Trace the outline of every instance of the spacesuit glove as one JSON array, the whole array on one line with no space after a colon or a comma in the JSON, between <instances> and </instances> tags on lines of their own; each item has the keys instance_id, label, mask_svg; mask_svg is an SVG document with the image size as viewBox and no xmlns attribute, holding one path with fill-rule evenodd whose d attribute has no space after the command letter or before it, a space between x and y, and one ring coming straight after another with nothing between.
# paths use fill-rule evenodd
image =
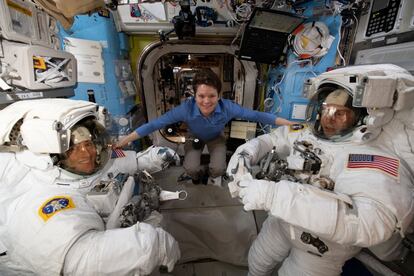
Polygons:
<instances>
[{"instance_id":1,"label":"spacesuit glove","mask_svg":"<svg viewBox=\"0 0 414 276\"><path fill-rule=\"evenodd\" d=\"M270 181L264 180L260 180L254 179L256 180L243 180L239 182L239 186L242 187L239 193L240 198L241 198L244 205L244 209L247 211L254 210L263 210L268 211L271 209L273 202L277 183Z\"/></svg>"},{"instance_id":2,"label":"spacesuit glove","mask_svg":"<svg viewBox=\"0 0 414 276\"><path fill-rule=\"evenodd\" d=\"M239 197L239 193L241 189L240 182L243 180L253 180L253 178L251 174L249 173L245 173L247 174L239 175L241 174L236 174L233 179L233 181L231 181L228 183L228 187L230 194L232 198L237 198ZM246 181L245 183L247 183Z\"/></svg>"},{"instance_id":3,"label":"spacesuit glove","mask_svg":"<svg viewBox=\"0 0 414 276\"><path fill-rule=\"evenodd\" d=\"M233 180L239 176L243 175L247 173L250 173L251 169L252 161L252 157L254 153L254 149L251 144L246 143L240 146L239 146L235 152L232 156L228 164L226 171L226 175L232 180Z\"/></svg>"},{"instance_id":4,"label":"spacesuit glove","mask_svg":"<svg viewBox=\"0 0 414 276\"><path fill-rule=\"evenodd\" d=\"M156 228L157 234L158 232L159 248L159 252L160 264L167 267L169 272L173 270L175 263L180 259L181 255L178 243L172 236L161 228Z\"/></svg>"}]
</instances>

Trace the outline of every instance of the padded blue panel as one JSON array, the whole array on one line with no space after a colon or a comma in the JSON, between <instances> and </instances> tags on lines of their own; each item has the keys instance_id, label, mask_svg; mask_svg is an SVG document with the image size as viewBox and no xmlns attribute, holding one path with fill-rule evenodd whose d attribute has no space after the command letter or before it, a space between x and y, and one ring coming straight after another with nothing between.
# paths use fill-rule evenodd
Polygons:
<instances>
[{"instance_id":1,"label":"padded blue panel","mask_svg":"<svg viewBox=\"0 0 414 276\"><path fill-rule=\"evenodd\" d=\"M115 60L128 59L128 44L126 35L116 31L112 16L109 18L99 16L97 12L91 15L84 15L76 16L75 21L71 29L65 30L60 26L60 33L62 37L70 37L91 40L100 41L103 47L102 56L104 60L105 74L105 84L84 83L80 83L76 86L74 99L88 100L87 92L88 88L94 90L96 102L101 105L105 106L112 115L124 115L135 105L134 97L124 97L119 89L118 82L115 75Z\"/></svg>"},{"instance_id":2,"label":"padded blue panel","mask_svg":"<svg viewBox=\"0 0 414 276\"><path fill-rule=\"evenodd\" d=\"M285 118L292 119L292 109L295 103L303 104L309 101L302 95L303 85L306 80L314 76L319 75L335 65L335 61L337 53L338 35L341 17L339 16L326 15L314 17L315 14L320 13L321 9L321 1L314 1L308 3L308 7L305 11L304 15L308 18L305 23L313 21L322 21L328 26L330 34L335 38L327 54L324 56L314 65L301 63L293 52L289 49L287 57L287 68L283 66L279 66L269 70L269 79L266 97L272 98L274 102L271 112Z\"/></svg>"}]
</instances>

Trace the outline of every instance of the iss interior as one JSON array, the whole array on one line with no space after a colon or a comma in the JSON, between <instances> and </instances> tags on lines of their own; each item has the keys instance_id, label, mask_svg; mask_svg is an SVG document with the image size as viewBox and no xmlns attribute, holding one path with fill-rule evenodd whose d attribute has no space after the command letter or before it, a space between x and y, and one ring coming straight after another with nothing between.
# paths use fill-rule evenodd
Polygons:
<instances>
[{"instance_id":1,"label":"iss interior","mask_svg":"<svg viewBox=\"0 0 414 276\"><path fill-rule=\"evenodd\" d=\"M267 112L298 122L305 121L309 80L333 69L352 65L392 63L414 73L414 0L233 0L149 1L133 0L75 1L88 3L88 8L66 6L65 1L15 0L0 0L0 109L16 101L41 98L69 98L79 100L93 101L106 108L111 118L106 124L113 139L118 139L144 123L160 116L195 94L191 84L195 72L201 68L211 68L222 80L222 97L236 102L244 107ZM166 202L161 208L167 230L179 241L182 257L172 274L155 271L152 275L247 275L247 251L260 230L262 222L267 215L263 212L245 212L237 199L232 199L224 189L211 186L193 186L186 180L181 166L154 175L158 182L168 190L186 190L189 195L188 200ZM342 275L414 275L413 259L414 239L407 239L407 259L390 262L380 262L368 253L369 259L350 260ZM167 127L128 147L139 152L150 145L167 146L183 154L183 139L187 132L186 126L182 124ZM235 119L225 128L229 158L238 145L252 138L271 131L272 127ZM359 265L366 274L357 274Z\"/></svg>"}]
</instances>

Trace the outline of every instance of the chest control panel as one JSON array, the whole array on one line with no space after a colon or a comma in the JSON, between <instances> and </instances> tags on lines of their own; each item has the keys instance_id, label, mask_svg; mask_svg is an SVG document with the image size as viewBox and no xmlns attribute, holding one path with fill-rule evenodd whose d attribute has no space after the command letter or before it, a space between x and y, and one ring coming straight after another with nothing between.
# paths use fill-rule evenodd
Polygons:
<instances>
[{"instance_id":1,"label":"chest control panel","mask_svg":"<svg viewBox=\"0 0 414 276\"><path fill-rule=\"evenodd\" d=\"M385 33L389 32L394 29L397 18L401 0L373 0L371 8L370 13L369 19L366 31L366 37L369 37L375 34L380 33Z\"/></svg>"}]
</instances>

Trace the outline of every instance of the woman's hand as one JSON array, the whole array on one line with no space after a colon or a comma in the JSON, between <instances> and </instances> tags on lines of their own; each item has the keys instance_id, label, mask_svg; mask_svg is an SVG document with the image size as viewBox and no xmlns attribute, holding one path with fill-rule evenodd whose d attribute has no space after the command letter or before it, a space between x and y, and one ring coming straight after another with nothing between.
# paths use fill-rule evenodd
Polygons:
<instances>
[{"instance_id":1,"label":"woman's hand","mask_svg":"<svg viewBox=\"0 0 414 276\"><path fill-rule=\"evenodd\" d=\"M120 148L121 148L127 145L131 142L138 139L139 137L138 133L134 131L128 135L124 137L119 141L113 144L112 147L113 149Z\"/></svg>"},{"instance_id":2,"label":"woman's hand","mask_svg":"<svg viewBox=\"0 0 414 276\"><path fill-rule=\"evenodd\" d=\"M285 125L289 125L298 124L298 122L290 121L286 119L278 117L277 117L275 121L275 124L280 126Z\"/></svg>"}]
</instances>

